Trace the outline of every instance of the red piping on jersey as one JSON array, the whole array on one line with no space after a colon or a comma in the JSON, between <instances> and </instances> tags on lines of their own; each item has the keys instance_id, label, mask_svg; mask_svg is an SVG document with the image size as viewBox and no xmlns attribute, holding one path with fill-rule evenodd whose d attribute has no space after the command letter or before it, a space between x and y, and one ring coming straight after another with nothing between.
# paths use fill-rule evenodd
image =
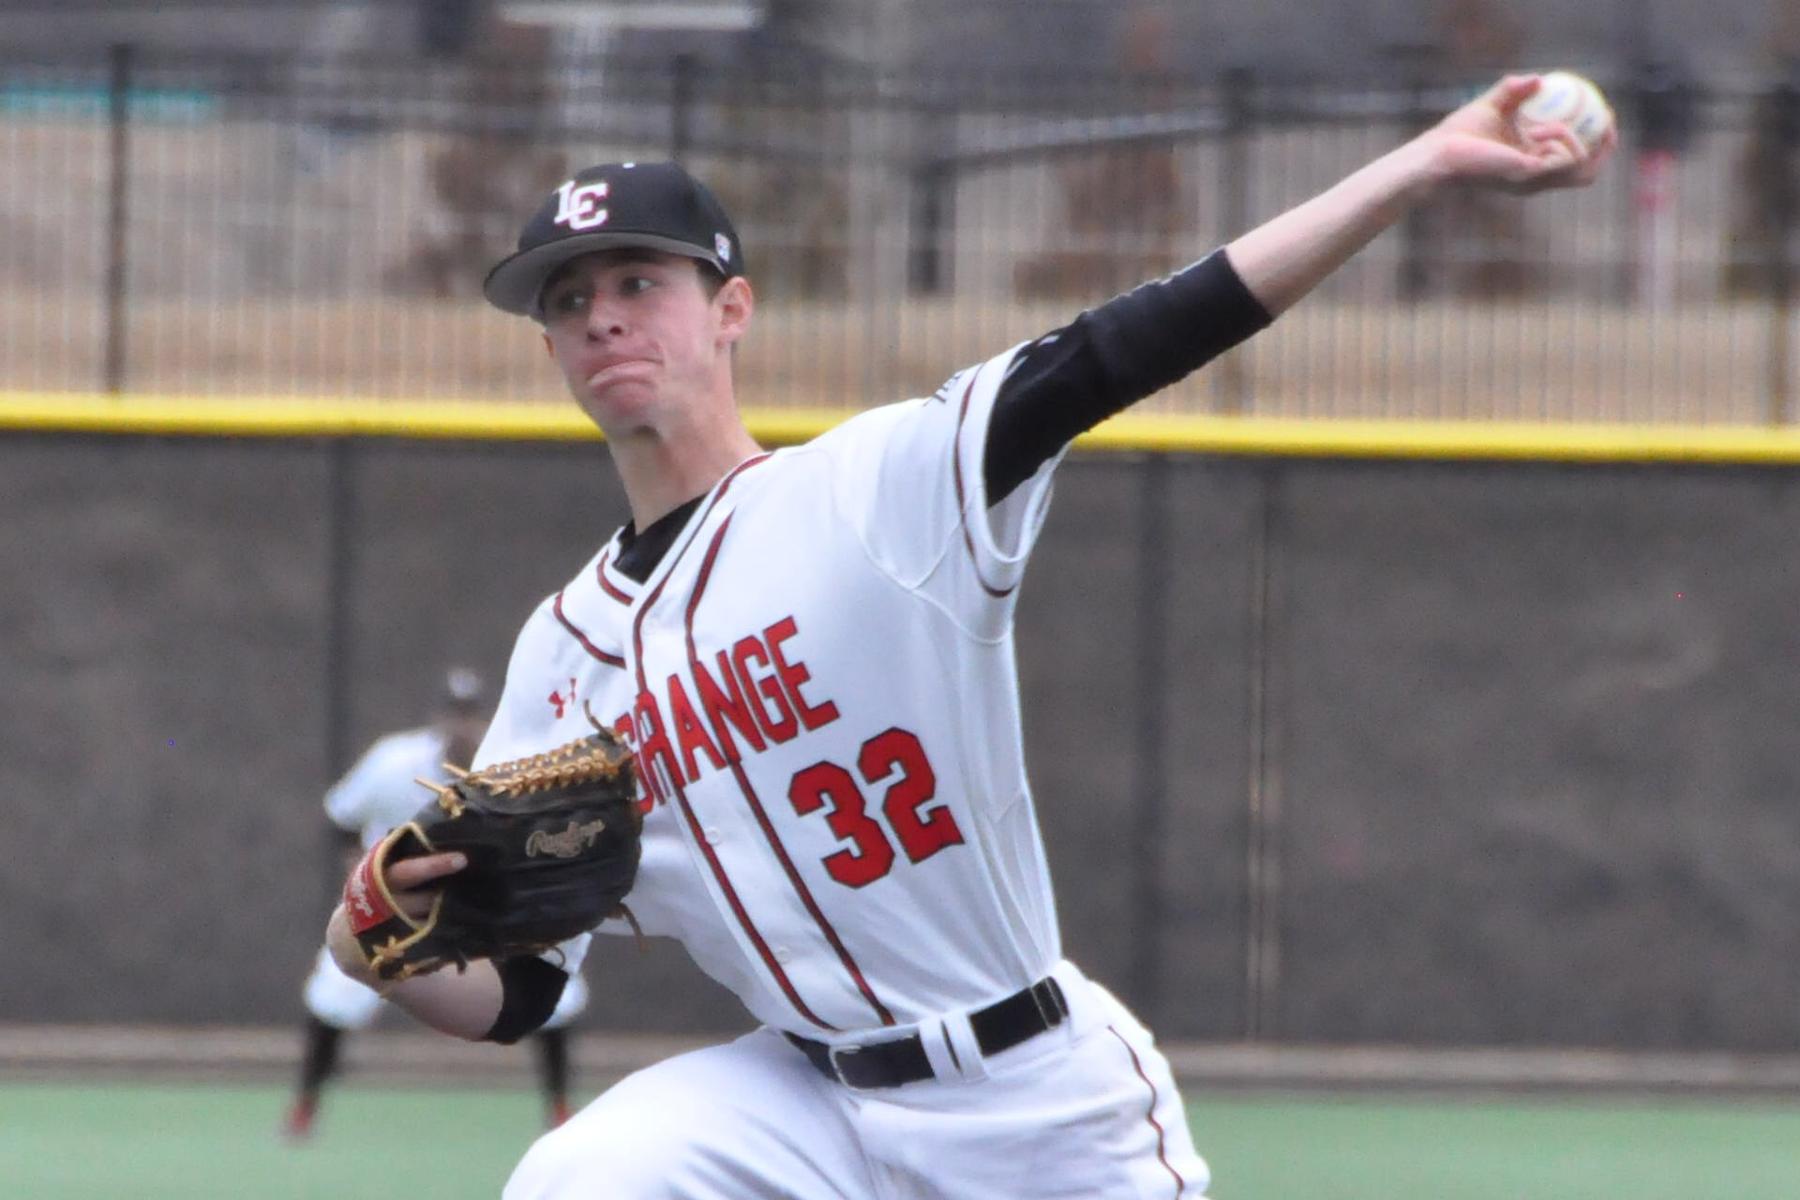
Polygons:
<instances>
[{"instance_id":1,"label":"red piping on jersey","mask_svg":"<svg viewBox=\"0 0 1800 1200\"><path fill-rule=\"evenodd\" d=\"M723 865L706 839L680 782L677 770L669 772L670 781L694 841L701 848L735 915L757 949L761 957L789 1001L802 1016L820 1028L835 1032L837 1028L816 1015L805 1003L773 956L765 940L751 920L747 911L730 882Z\"/></svg>"},{"instance_id":2,"label":"red piping on jersey","mask_svg":"<svg viewBox=\"0 0 1800 1200\"><path fill-rule=\"evenodd\" d=\"M1133 1067L1150 1092L1150 1106L1146 1113L1146 1119L1156 1132L1158 1159L1174 1178L1176 1185L1175 1197L1179 1198L1186 1182L1167 1159L1165 1131L1154 1115L1154 1111L1158 1097L1155 1086L1144 1071L1137 1053L1115 1028L1109 1025L1108 1030L1125 1048L1131 1059Z\"/></svg>"},{"instance_id":3,"label":"red piping on jersey","mask_svg":"<svg viewBox=\"0 0 1800 1200\"><path fill-rule=\"evenodd\" d=\"M1016 590L1017 584L1003 589L998 589L988 583L981 573L981 566L969 527L960 449L963 425L966 419L973 389L981 373L979 369L972 373L962 399L951 448L953 464L953 478L964 542L973 565L977 582L991 596L997 599L1004 598Z\"/></svg>"},{"instance_id":4,"label":"red piping on jersey","mask_svg":"<svg viewBox=\"0 0 1800 1200\"><path fill-rule=\"evenodd\" d=\"M558 592L553 603L553 612L555 617L591 656L606 665L621 669L625 668L626 664L623 657L610 654L596 647L579 627L575 625L565 614L563 608L563 592Z\"/></svg>"},{"instance_id":5,"label":"red piping on jersey","mask_svg":"<svg viewBox=\"0 0 1800 1200\"><path fill-rule=\"evenodd\" d=\"M794 865L742 766L742 755L734 752L726 755L728 765L750 809L798 896L883 1025L896 1024L891 1011L878 999L858 965L825 915ZM703 669L699 660L694 635L694 618L733 515L727 516L714 536L703 559L685 615L686 638L691 668L696 674ZM727 746L733 746L726 736L726 731L714 721L715 732Z\"/></svg>"},{"instance_id":6,"label":"red piping on jersey","mask_svg":"<svg viewBox=\"0 0 1800 1200\"><path fill-rule=\"evenodd\" d=\"M604 569L610 555L610 547L601 557L596 567L596 577L599 585L604 593L621 604L630 605L632 598L609 580Z\"/></svg>"},{"instance_id":7,"label":"red piping on jersey","mask_svg":"<svg viewBox=\"0 0 1800 1200\"><path fill-rule=\"evenodd\" d=\"M774 957L760 931L756 928L715 852L707 841L682 787L678 767L668 773L672 787L695 844L700 848L739 923L754 944L765 966L789 1001L803 1017L818 1027L835 1032L837 1028L815 1015L799 995L791 981ZM633 644L640 694L648 691L643 659L642 625L645 617L658 601L667 582L712 510L741 471L768 459L766 453L745 461L725 477L704 509L692 522L693 532L675 553L654 589L640 608L633 623Z\"/></svg>"}]
</instances>

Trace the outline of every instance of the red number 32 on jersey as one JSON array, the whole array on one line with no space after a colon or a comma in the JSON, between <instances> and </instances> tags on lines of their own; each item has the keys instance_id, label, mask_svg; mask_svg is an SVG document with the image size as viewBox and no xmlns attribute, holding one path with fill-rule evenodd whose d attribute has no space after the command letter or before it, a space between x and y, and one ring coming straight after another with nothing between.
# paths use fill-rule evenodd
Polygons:
<instances>
[{"instance_id":1,"label":"red number 32 on jersey","mask_svg":"<svg viewBox=\"0 0 1800 1200\"><path fill-rule=\"evenodd\" d=\"M821 859L832 879L848 887L861 888L888 874L895 860L894 838L914 864L921 862L949 846L965 842L950 808L942 804L926 811L924 806L934 798L937 780L917 736L896 726L866 741L858 752L856 768L863 784L873 787L888 783L879 803L888 829L867 812L868 802L856 776L838 763L823 761L799 771L790 782L789 799L796 812L804 817L825 808L828 827L847 847Z\"/></svg>"}]
</instances>

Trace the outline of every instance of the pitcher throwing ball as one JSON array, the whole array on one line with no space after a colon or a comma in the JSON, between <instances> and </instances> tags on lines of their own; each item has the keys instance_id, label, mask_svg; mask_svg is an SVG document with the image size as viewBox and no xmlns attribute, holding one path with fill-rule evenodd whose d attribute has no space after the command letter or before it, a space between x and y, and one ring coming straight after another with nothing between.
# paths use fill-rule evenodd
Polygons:
<instances>
[{"instance_id":1,"label":"pitcher throwing ball","mask_svg":"<svg viewBox=\"0 0 1800 1200\"><path fill-rule=\"evenodd\" d=\"M1197 1197L1209 1186L1167 1064L1148 1032L1101 986L1064 958L1022 746L1012 632L1018 589L1048 506L1054 469L1072 438L1260 330L1400 216L1448 182L1527 191L1590 183L1614 143L1586 147L1566 129L1515 121L1538 78L1516 76L1313 199L1191 265L951 377L934 395L865 412L807 444L768 453L744 429L735 403L731 348L751 330L755 303L738 234L710 192L673 163L613 163L581 172L550 195L485 284L495 306L533 319L576 401L605 434L632 516L524 625L478 765L540 753L586 732L589 712L633 747L641 787L642 865L625 904L646 933L679 938L702 969L734 991L763 1026L731 1043L679 1056L629 1076L531 1148L508 1182L506 1198L844 1198ZM463 1038L513 1040L545 1018L587 946L585 936L555 952L415 976L385 993L428 1023ZM416 912L458 862L444 853L392 864L384 883ZM329 935L340 964L368 976L340 908Z\"/></svg>"}]
</instances>

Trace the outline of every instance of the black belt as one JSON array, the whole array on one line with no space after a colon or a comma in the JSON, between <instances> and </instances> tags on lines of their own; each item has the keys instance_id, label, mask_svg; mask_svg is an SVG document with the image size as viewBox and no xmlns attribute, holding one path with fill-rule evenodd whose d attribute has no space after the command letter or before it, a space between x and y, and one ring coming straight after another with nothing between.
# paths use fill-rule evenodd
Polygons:
<instances>
[{"instance_id":1,"label":"black belt","mask_svg":"<svg viewBox=\"0 0 1800 1200\"><path fill-rule=\"evenodd\" d=\"M893 1087L935 1076L918 1034L860 1046L833 1047L787 1032L787 1039L805 1053L814 1066L828 1077L853 1087L867 1089ZM1064 994L1055 978L1047 978L968 1017L980 1052L985 1056L999 1053L1063 1023L1069 1012Z\"/></svg>"}]
</instances>

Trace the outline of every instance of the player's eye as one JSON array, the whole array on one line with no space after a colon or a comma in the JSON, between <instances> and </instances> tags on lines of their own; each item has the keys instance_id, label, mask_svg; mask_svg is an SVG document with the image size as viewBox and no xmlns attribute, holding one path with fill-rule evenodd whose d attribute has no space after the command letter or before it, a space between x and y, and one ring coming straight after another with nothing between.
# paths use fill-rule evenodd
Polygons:
<instances>
[{"instance_id":1,"label":"player's eye","mask_svg":"<svg viewBox=\"0 0 1800 1200\"><path fill-rule=\"evenodd\" d=\"M588 295L583 289L570 287L553 292L546 306L546 314L553 317L566 317L580 314L586 309L588 302Z\"/></svg>"},{"instance_id":2,"label":"player's eye","mask_svg":"<svg viewBox=\"0 0 1800 1200\"><path fill-rule=\"evenodd\" d=\"M656 286L656 281L647 276L639 275L628 275L621 279L619 289L622 295L637 295L647 291Z\"/></svg>"}]
</instances>

